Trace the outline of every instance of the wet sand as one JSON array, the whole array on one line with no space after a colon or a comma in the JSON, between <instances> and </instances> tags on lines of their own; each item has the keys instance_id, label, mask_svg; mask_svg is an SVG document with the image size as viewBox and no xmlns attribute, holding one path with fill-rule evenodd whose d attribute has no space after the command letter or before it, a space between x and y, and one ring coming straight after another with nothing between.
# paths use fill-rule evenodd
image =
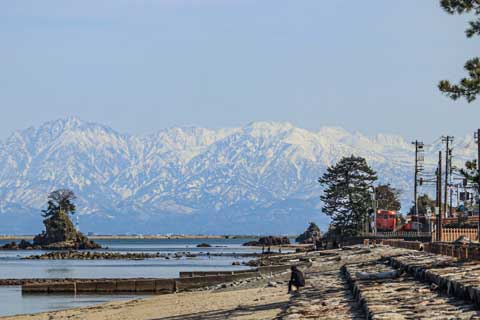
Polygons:
<instances>
[{"instance_id":1,"label":"wet sand","mask_svg":"<svg viewBox=\"0 0 480 320\"><path fill-rule=\"evenodd\" d=\"M128 319L147 320L164 319L177 320L184 319L188 320L199 319L274 319L288 303L290 297L285 286L271 287L265 287L225 291L206 291L161 295L148 298L121 302L114 302L88 307L28 315L0 318L0 319L31 320L58 320L62 319L79 320L101 320L106 319L113 320Z\"/></svg>"}]
</instances>

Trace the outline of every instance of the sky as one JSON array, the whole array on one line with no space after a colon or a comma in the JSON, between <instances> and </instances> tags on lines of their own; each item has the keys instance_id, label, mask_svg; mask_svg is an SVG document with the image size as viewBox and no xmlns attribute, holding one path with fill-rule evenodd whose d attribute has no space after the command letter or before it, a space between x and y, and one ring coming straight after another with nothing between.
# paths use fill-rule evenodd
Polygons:
<instances>
[{"instance_id":1,"label":"sky","mask_svg":"<svg viewBox=\"0 0 480 320\"><path fill-rule=\"evenodd\" d=\"M147 134L166 127L195 125L214 128L241 126L253 121L286 121L313 131L323 126L337 126L371 135L381 132L400 134L410 139L433 140L441 135L464 135L474 131L480 124L480 100L469 104L463 101L453 102L438 91L435 85L442 79L458 80L464 74L463 65L466 59L478 55L478 39L466 39L467 17L451 16L442 11L437 0L371 0L367 1L339 0L334 1L302 0L88 0L81 1L26 0L0 2L0 139L6 138L11 132L50 120L71 116L108 125L119 131L134 134Z\"/></svg>"}]
</instances>

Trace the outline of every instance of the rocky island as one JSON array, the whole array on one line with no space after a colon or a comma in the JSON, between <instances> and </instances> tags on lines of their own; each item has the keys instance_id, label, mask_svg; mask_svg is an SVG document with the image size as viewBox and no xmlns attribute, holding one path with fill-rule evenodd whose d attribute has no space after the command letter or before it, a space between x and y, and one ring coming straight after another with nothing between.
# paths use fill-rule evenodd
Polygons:
<instances>
[{"instance_id":1,"label":"rocky island","mask_svg":"<svg viewBox=\"0 0 480 320\"><path fill-rule=\"evenodd\" d=\"M30 250L34 249L43 250L74 250L97 249L102 247L93 241L89 240L86 236L76 230L69 216L75 213L76 207L73 201L75 197L74 193L70 190L65 189L61 189L52 192L48 197L48 208L42 211L44 219L45 230L41 233L35 236L32 243L23 239L20 243L11 242L1 247L0 250Z\"/></svg>"},{"instance_id":2,"label":"rocky island","mask_svg":"<svg viewBox=\"0 0 480 320\"><path fill-rule=\"evenodd\" d=\"M288 237L268 236L266 237L262 237L257 241L250 241L243 244L243 246L268 246L285 245L289 245L290 241Z\"/></svg>"}]
</instances>

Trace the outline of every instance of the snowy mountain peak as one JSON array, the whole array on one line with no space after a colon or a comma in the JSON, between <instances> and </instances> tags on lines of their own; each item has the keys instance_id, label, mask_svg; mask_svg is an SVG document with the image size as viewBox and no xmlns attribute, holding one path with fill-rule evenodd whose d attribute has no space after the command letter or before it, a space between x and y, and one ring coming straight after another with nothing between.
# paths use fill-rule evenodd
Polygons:
<instances>
[{"instance_id":1,"label":"snowy mountain peak","mask_svg":"<svg viewBox=\"0 0 480 320\"><path fill-rule=\"evenodd\" d=\"M287 122L278 122L261 121L257 122L253 122L244 127L244 131L249 134L256 137L262 136L263 137L267 136L268 137L274 136L291 130L295 127L293 125Z\"/></svg>"},{"instance_id":2,"label":"snowy mountain peak","mask_svg":"<svg viewBox=\"0 0 480 320\"><path fill-rule=\"evenodd\" d=\"M4 142L0 144L0 215L5 215L15 226L0 226L0 233L12 232L13 227L20 233L37 232L41 221L39 210L45 205L47 193L56 188L72 188L78 197L78 209L82 229L100 232L117 232L248 233L290 233L303 230L310 220L324 226L328 222L320 213L320 187L316 181L328 166L345 156L353 154L365 157L381 178L381 182L387 182L404 191L403 202L408 204L413 173L413 147L400 136L385 134L370 137L335 127L325 127L315 132L295 127L291 123L268 122L254 122L240 128L212 129L197 127L173 127L143 136L121 134L106 126L84 121L74 116L45 123L38 127L15 132ZM459 150L458 162L473 156L473 145L460 139L455 141Z\"/></svg>"}]
</instances>

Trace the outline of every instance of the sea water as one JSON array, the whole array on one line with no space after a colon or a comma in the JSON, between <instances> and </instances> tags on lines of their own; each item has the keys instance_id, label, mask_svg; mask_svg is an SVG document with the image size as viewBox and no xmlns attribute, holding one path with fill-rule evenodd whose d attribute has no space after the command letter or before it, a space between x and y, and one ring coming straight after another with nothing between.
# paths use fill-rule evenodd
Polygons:
<instances>
[{"instance_id":1,"label":"sea water","mask_svg":"<svg viewBox=\"0 0 480 320\"><path fill-rule=\"evenodd\" d=\"M233 266L232 261L242 261L246 258L231 256L235 253L254 253L255 249L240 246L249 239L125 239L97 240L104 248L98 251L120 252L173 253L178 252L205 253L197 257L190 258L186 257L169 259L159 258L140 260L22 260L21 258L29 255L46 253L43 251L0 251L0 279L41 278L124 278L147 277L169 278L178 277L180 271L191 271L234 270L245 269L245 266ZM127 295L22 295L20 286L0 287L0 316L48 311L88 305L121 299L131 299L138 296ZM212 246L208 248L196 248L198 243L207 243ZM208 256L206 252L229 254L224 256ZM8 241L0 241L1 245Z\"/></svg>"}]
</instances>

